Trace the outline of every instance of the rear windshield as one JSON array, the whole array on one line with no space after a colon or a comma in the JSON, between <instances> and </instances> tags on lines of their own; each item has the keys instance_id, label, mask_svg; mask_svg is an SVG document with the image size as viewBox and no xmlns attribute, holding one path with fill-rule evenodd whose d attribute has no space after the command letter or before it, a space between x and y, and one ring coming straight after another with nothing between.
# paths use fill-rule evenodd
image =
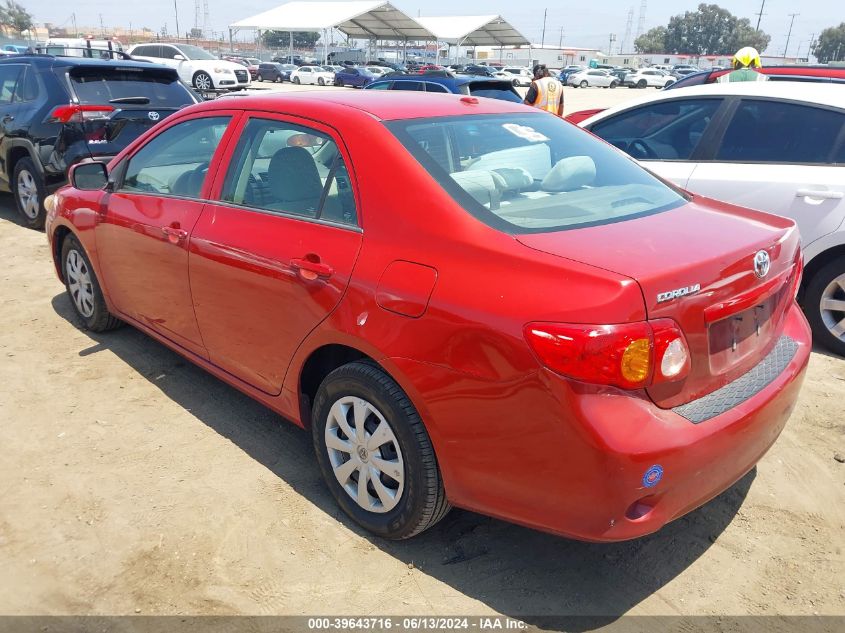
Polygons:
<instances>
[{"instance_id":1,"label":"rear windshield","mask_svg":"<svg viewBox=\"0 0 845 633\"><path fill-rule=\"evenodd\" d=\"M82 68L72 69L70 76L72 85L79 102L83 104L98 104L119 103L123 100L126 105L132 105L156 107L180 107L197 102L190 91L171 72L163 73L145 69L95 68ZM143 98L133 103L126 100L134 97ZM150 99L148 103L142 102L144 98Z\"/></svg>"},{"instance_id":2,"label":"rear windshield","mask_svg":"<svg viewBox=\"0 0 845 633\"><path fill-rule=\"evenodd\" d=\"M522 103L522 99L512 88L508 82L503 82L499 85L491 82L470 82L468 85L469 94L473 96L491 98L517 103Z\"/></svg>"},{"instance_id":3,"label":"rear windshield","mask_svg":"<svg viewBox=\"0 0 845 633\"><path fill-rule=\"evenodd\" d=\"M395 121L385 124L420 163L463 208L492 227L511 233L545 232L614 222L664 211L683 205L687 201L679 191L665 184L619 151L558 117L539 112L522 114L463 116Z\"/></svg>"}]
</instances>

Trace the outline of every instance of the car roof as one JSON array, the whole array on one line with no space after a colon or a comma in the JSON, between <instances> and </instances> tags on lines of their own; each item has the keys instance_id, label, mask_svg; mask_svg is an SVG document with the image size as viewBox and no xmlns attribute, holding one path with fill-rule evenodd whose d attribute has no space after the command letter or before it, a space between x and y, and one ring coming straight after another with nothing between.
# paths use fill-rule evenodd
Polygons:
<instances>
[{"instance_id":1,"label":"car roof","mask_svg":"<svg viewBox=\"0 0 845 633\"><path fill-rule=\"evenodd\" d=\"M163 64L159 64L143 61L116 59L99 59L73 56L31 55L24 54L6 58L0 58L0 63L20 63L24 61L53 66L89 66L94 67L154 69L158 71L168 70L176 73L176 69L170 67Z\"/></svg>"},{"instance_id":2,"label":"car roof","mask_svg":"<svg viewBox=\"0 0 845 633\"><path fill-rule=\"evenodd\" d=\"M335 117L355 111L380 120L391 120L483 114L502 114L537 110L521 104L497 99L473 98L461 95L432 93L422 100L416 92L365 90L364 91L300 92L279 93L239 97L236 101L225 99L204 102L189 108L191 112L222 110L238 110L284 112L296 116L303 116L332 123Z\"/></svg>"},{"instance_id":3,"label":"car roof","mask_svg":"<svg viewBox=\"0 0 845 633\"><path fill-rule=\"evenodd\" d=\"M783 81L766 81L764 82L748 82L714 83L687 87L664 91L617 105L580 122L579 125L586 125L595 122L613 114L644 104L673 99L708 96L755 96L797 101L845 109L845 85L825 83L801 82L799 90L795 82Z\"/></svg>"}]
</instances>

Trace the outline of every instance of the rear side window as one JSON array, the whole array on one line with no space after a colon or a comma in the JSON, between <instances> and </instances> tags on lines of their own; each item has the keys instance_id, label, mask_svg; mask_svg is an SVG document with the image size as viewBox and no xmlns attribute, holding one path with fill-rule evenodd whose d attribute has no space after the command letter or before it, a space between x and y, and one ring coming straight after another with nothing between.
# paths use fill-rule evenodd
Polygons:
<instances>
[{"instance_id":1,"label":"rear side window","mask_svg":"<svg viewBox=\"0 0 845 633\"><path fill-rule=\"evenodd\" d=\"M17 64L0 64L0 104L7 104L11 103L14 97L16 86L24 66Z\"/></svg>"},{"instance_id":2,"label":"rear side window","mask_svg":"<svg viewBox=\"0 0 845 633\"><path fill-rule=\"evenodd\" d=\"M282 121L254 118L246 125L236 148L225 180L221 199L236 205L352 225L357 223L356 207L347 168L335 142L327 135L309 128Z\"/></svg>"},{"instance_id":3,"label":"rear side window","mask_svg":"<svg viewBox=\"0 0 845 633\"><path fill-rule=\"evenodd\" d=\"M816 107L778 101L748 100L740 104L727 128L715 158L717 161L736 162L792 163L829 163L834 160L833 152L845 122L845 113Z\"/></svg>"},{"instance_id":4,"label":"rear side window","mask_svg":"<svg viewBox=\"0 0 845 633\"><path fill-rule=\"evenodd\" d=\"M81 104L120 104L159 107L181 107L196 102L189 91L178 79L175 74L158 72L144 69L131 69L88 67L79 67L71 70L70 77L74 92Z\"/></svg>"},{"instance_id":5,"label":"rear side window","mask_svg":"<svg viewBox=\"0 0 845 633\"><path fill-rule=\"evenodd\" d=\"M412 81L395 81L392 87L393 90L412 91L419 91L423 89L422 82Z\"/></svg>"},{"instance_id":6,"label":"rear side window","mask_svg":"<svg viewBox=\"0 0 845 633\"><path fill-rule=\"evenodd\" d=\"M189 120L170 127L153 138L130 158L120 190L124 191L196 198L200 195L210 162L227 127L230 117L208 117Z\"/></svg>"},{"instance_id":7,"label":"rear side window","mask_svg":"<svg viewBox=\"0 0 845 633\"><path fill-rule=\"evenodd\" d=\"M716 111L722 103L722 99L684 99L653 103L624 112L593 125L590 131L638 159L650 160L688 160L692 155Z\"/></svg>"},{"instance_id":8,"label":"rear side window","mask_svg":"<svg viewBox=\"0 0 845 633\"><path fill-rule=\"evenodd\" d=\"M449 90L442 85L430 82L426 82L425 85L425 92L442 93L449 93Z\"/></svg>"},{"instance_id":9,"label":"rear side window","mask_svg":"<svg viewBox=\"0 0 845 633\"><path fill-rule=\"evenodd\" d=\"M386 90L390 89L393 82L386 81L384 82L379 82L370 84L366 89L379 90Z\"/></svg>"}]
</instances>

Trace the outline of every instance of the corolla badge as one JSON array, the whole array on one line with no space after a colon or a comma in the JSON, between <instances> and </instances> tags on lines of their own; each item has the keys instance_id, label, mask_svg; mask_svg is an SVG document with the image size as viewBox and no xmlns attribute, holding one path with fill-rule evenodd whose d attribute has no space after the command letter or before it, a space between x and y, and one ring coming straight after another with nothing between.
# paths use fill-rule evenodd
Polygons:
<instances>
[{"instance_id":1,"label":"corolla badge","mask_svg":"<svg viewBox=\"0 0 845 633\"><path fill-rule=\"evenodd\" d=\"M148 114L149 119L153 121L158 121L160 118L160 113L156 111L150 111Z\"/></svg>"},{"instance_id":2,"label":"corolla badge","mask_svg":"<svg viewBox=\"0 0 845 633\"><path fill-rule=\"evenodd\" d=\"M754 254L753 266L754 264L754 271L757 277L762 279L767 275L770 269L770 257L766 250L761 250Z\"/></svg>"},{"instance_id":3,"label":"corolla badge","mask_svg":"<svg viewBox=\"0 0 845 633\"><path fill-rule=\"evenodd\" d=\"M657 298L657 303L661 303L682 297L697 293L700 291L701 287L700 282L689 286L664 292L658 293Z\"/></svg>"}]
</instances>

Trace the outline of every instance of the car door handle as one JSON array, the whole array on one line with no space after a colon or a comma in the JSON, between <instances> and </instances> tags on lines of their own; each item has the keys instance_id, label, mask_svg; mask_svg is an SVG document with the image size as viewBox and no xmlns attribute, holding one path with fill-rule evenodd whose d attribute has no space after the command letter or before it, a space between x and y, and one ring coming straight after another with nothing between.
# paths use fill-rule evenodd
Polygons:
<instances>
[{"instance_id":1,"label":"car door handle","mask_svg":"<svg viewBox=\"0 0 845 633\"><path fill-rule=\"evenodd\" d=\"M804 197L820 199L841 199L845 198L845 192L837 191L802 189L796 191L796 197Z\"/></svg>"},{"instance_id":2,"label":"car door handle","mask_svg":"<svg viewBox=\"0 0 845 633\"><path fill-rule=\"evenodd\" d=\"M162 232L168 239L168 241L174 244L177 244L185 240L188 236L188 232L179 228L166 226L161 228Z\"/></svg>"},{"instance_id":3,"label":"car door handle","mask_svg":"<svg viewBox=\"0 0 845 633\"><path fill-rule=\"evenodd\" d=\"M3 115L2 122L4 123L8 123L14 120L15 116L8 114L4 116Z\"/></svg>"},{"instance_id":4,"label":"car door handle","mask_svg":"<svg viewBox=\"0 0 845 633\"><path fill-rule=\"evenodd\" d=\"M310 273L314 275L311 279L318 277L327 279L333 275L333 268L327 264L310 259L302 258L295 258L290 261L290 265L296 270L306 273ZM310 276L303 275L307 280Z\"/></svg>"}]
</instances>

